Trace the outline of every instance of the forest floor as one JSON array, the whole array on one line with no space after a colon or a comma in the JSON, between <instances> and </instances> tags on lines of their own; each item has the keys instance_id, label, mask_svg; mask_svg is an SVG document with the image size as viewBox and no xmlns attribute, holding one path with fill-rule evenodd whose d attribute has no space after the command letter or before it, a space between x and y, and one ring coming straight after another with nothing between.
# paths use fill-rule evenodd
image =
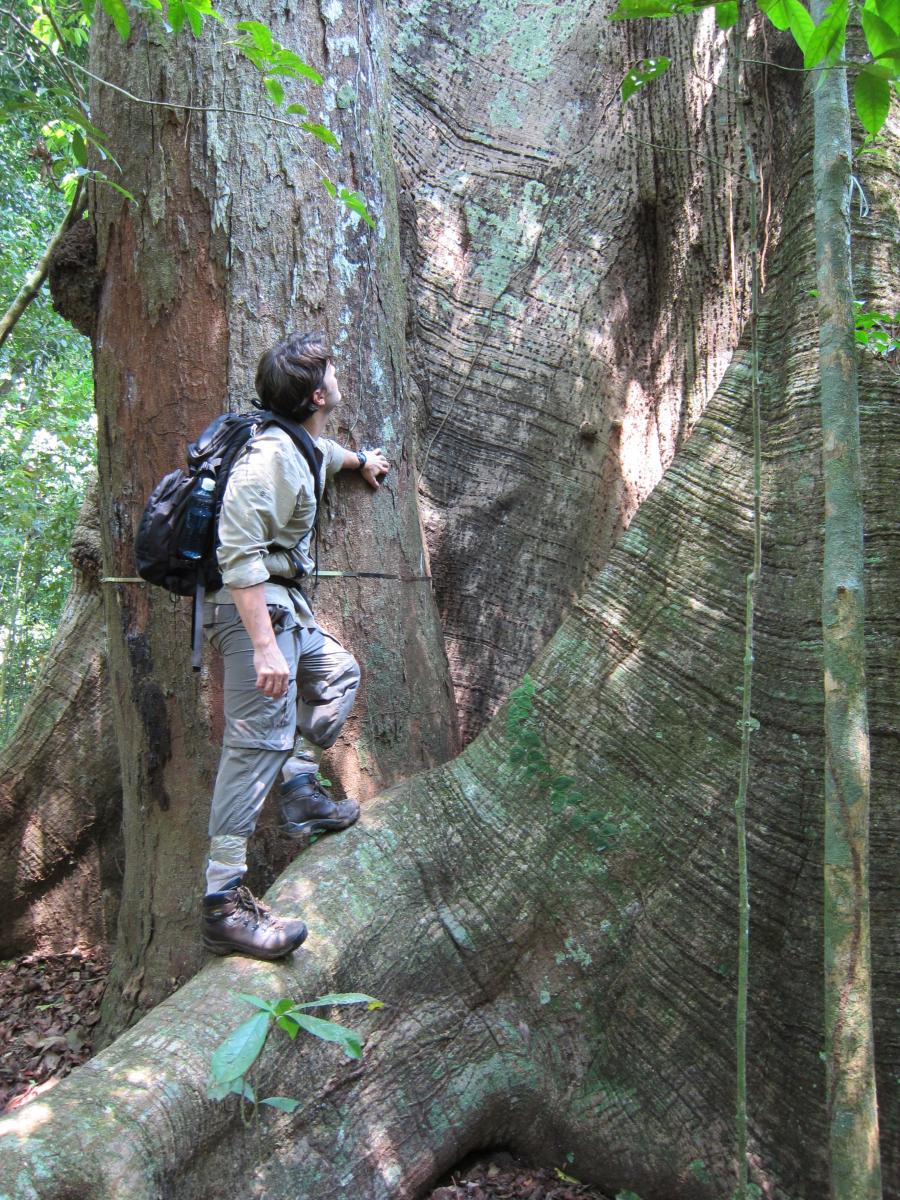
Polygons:
<instances>
[{"instance_id":1,"label":"forest floor","mask_svg":"<svg viewBox=\"0 0 900 1200\"><path fill-rule=\"evenodd\" d=\"M66 953L28 955L0 963L0 1112L13 1110L50 1090L75 1067L90 1057L92 1031L99 1018L99 1006L110 964L103 950L73 951ZM502 1151L459 1165L425 1200L611 1200L607 1195L578 1182L558 1169L531 1166Z\"/></svg>"},{"instance_id":2,"label":"forest floor","mask_svg":"<svg viewBox=\"0 0 900 1200\"><path fill-rule=\"evenodd\" d=\"M469 1165L454 1169L450 1175L450 1180L429 1194L424 1200L610 1200L608 1195L578 1182L559 1169L528 1166L504 1151L476 1159Z\"/></svg>"},{"instance_id":3,"label":"forest floor","mask_svg":"<svg viewBox=\"0 0 900 1200\"><path fill-rule=\"evenodd\" d=\"M99 1021L99 1005L108 972L108 961L103 950L73 951L67 953L33 954L0 963L0 1112L14 1108L49 1090L74 1067L90 1057L93 1026Z\"/></svg>"}]
</instances>

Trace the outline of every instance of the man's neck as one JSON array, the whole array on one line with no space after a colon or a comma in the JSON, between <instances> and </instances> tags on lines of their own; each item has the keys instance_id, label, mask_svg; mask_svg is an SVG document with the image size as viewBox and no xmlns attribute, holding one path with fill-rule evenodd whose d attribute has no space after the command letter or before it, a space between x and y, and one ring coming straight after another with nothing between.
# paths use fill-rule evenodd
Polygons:
<instances>
[{"instance_id":1,"label":"man's neck","mask_svg":"<svg viewBox=\"0 0 900 1200\"><path fill-rule=\"evenodd\" d=\"M300 424L304 428L311 438L318 439L324 432L325 425L329 414L323 410L318 410Z\"/></svg>"}]
</instances>

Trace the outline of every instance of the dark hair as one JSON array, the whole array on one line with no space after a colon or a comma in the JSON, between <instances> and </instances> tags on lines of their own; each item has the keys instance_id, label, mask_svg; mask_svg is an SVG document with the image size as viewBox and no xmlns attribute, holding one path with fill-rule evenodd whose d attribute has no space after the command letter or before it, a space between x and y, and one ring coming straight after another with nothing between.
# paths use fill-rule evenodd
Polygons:
<instances>
[{"instance_id":1,"label":"dark hair","mask_svg":"<svg viewBox=\"0 0 900 1200\"><path fill-rule=\"evenodd\" d=\"M326 368L331 358L326 337L322 332L304 334L293 333L263 354L257 367L255 386L262 408L301 422L313 414L315 408L311 402L314 392L323 386Z\"/></svg>"}]
</instances>

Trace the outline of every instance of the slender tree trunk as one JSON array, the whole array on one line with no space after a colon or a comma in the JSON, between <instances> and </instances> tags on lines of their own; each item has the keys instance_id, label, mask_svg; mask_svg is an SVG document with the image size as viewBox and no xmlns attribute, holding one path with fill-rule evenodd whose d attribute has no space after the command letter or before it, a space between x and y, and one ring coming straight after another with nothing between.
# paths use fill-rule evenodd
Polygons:
<instances>
[{"instance_id":1,"label":"slender tree trunk","mask_svg":"<svg viewBox=\"0 0 900 1200\"><path fill-rule=\"evenodd\" d=\"M869 891L869 820L871 776L865 662L865 573L859 420L858 351L855 343L850 218L852 154L849 108L845 70L824 71L813 85L815 137L814 163L824 494L823 588L822 595L825 749L825 1027L830 1155L830 1193L834 1200L879 1200L882 1196L872 1014ZM817 2L813 7L815 19L821 22L827 6Z\"/></svg>"}]
</instances>

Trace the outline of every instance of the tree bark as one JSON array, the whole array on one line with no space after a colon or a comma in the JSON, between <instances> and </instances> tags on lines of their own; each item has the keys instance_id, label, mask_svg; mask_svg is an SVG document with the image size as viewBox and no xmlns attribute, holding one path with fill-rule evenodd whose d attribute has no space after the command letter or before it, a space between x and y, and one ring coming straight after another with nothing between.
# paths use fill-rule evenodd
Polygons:
<instances>
[{"instance_id":1,"label":"tree bark","mask_svg":"<svg viewBox=\"0 0 900 1200\"><path fill-rule=\"evenodd\" d=\"M390 5L395 25L394 106L404 253L408 277L411 362L423 426L419 471L425 528L463 731L473 737L516 682L662 475L722 377L749 311L749 190L732 89L727 86L726 43L711 14L665 22L612 23L607 3L567 0L550 8L503 0L488 4L418 0ZM799 99L799 76L748 65L746 125L759 149L764 255L781 225L778 197L789 166L789 136ZM622 107L618 87L631 64L664 52L678 65L646 95ZM748 42L748 58L770 57L758 22Z\"/></svg>"},{"instance_id":2,"label":"tree bark","mask_svg":"<svg viewBox=\"0 0 900 1200\"><path fill-rule=\"evenodd\" d=\"M411 1200L461 1156L484 1146L504 1146L565 1168L611 1192L628 1187L646 1200L719 1200L734 1187L732 1022L736 883L732 806L738 763L744 577L753 547L748 353L742 346L694 434L533 666L534 713L498 717L455 762L398 785L369 806L360 826L313 848L286 872L271 895L281 910L302 909L312 927L309 944L288 964L216 962L55 1091L0 1122L0 1173L11 1196L196 1200L238 1195ZM800 154L783 221L789 235L775 260L762 316L764 562L757 614L753 710L758 720L748 815L752 907L749 1056L751 1176L773 1200L817 1200L827 1189L827 1111L821 1048L822 772L821 636L818 619L821 471L818 449L809 157ZM900 821L889 783L900 769L896 610L900 481L900 422L889 365L864 361L862 438L869 516L871 734L873 746L872 867L873 994L886 1180L896 1180L900 1162L895 978L898 964L895 863ZM387 1005L354 1021L370 1038L363 1064L345 1065L333 1047L272 1038L254 1081L259 1094L296 1096L299 1110L242 1126L233 1102L206 1102L202 1087L214 1046L250 1012L236 992L306 1000L330 990L364 990ZM880 199L871 234L894 219L889 167L870 163L867 193ZM887 295L898 283L887 247L873 236L865 245ZM547 781L571 777L570 810L554 814ZM518 761L527 731L538 736L538 761Z\"/></svg>"},{"instance_id":3,"label":"tree bark","mask_svg":"<svg viewBox=\"0 0 900 1200\"><path fill-rule=\"evenodd\" d=\"M95 344L104 563L109 576L133 576L133 537L144 501L155 481L182 459L186 442L223 408L247 408L260 351L293 328L327 327L340 360L345 406L333 434L352 444L383 444L394 469L375 498L357 477L340 482L327 499L321 550L323 566L377 569L407 577L426 573L411 467L415 454L403 379L402 299L381 22L376 4L336 17L334 7L272 5L256 12L286 44L299 46L327 75L322 97L344 149L333 157L307 134L275 137L260 77L216 32L198 42L182 39L177 53L146 25L136 26L126 48L103 21L96 25L91 59L97 71L142 98L208 107L203 112L136 104L99 86L91 106L112 147L137 207L98 189L92 200L103 283ZM209 804L221 733L220 666L212 656L200 681L190 677L188 601L174 606L157 590L128 584L107 590L111 678L123 770L126 869L113 979L103 1013L106 1031L116 1031L190 975L202 960L197 927ZM322 582L315 600L321 622L356 652L365 670L365 695L330 761L342 785L363 799L400 776L446 759L457 745L453 702L434 601L426 583ZM364 194L381 219L376 234L332 201L319 182L325 172ZM290 858L264 835L254 840L256 880L265 886ZM260 112L260 120L236 117L231 108Z\"/></svg>"},{"instance_id":4,"label":"tree bark","mask_svg":"<svg viewBox=\"0 0 900 1200\"><path fill-rule=\"evenodd\" d=\"M114 932L121 872L119 764L110 704L101 595L96 486L91 487L73 536L73 582L55 640L47 656L42 681L29 700L14 731L0 755L0 887L9 904L0 939L0 957L31 951L54 951L109 941Z\"/></svg>"}]
</instances>

